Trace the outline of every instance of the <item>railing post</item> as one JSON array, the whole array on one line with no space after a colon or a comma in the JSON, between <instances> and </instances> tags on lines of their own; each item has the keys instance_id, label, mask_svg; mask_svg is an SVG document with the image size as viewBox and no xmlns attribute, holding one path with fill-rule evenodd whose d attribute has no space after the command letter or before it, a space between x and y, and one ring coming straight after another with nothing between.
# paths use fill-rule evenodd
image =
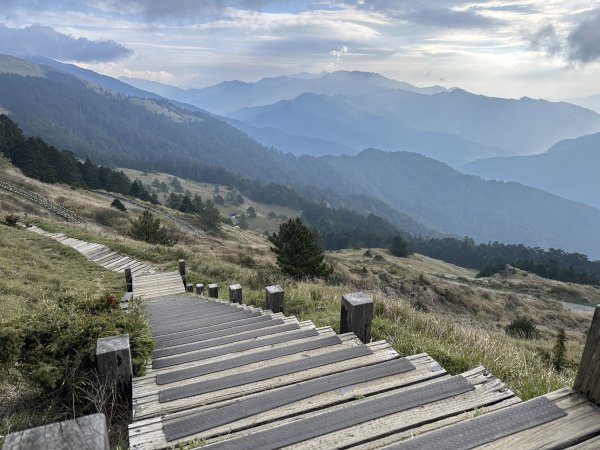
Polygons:
<instances>
[{"instance_id":1,"label":"railing post","mask_svg":"<svg viewBox=\"0 0 600 450\"><path fill-rule=\"evenodd\" d=\"M280 285L276 285L266 287L266 307L274 313L284 312L284 291Z\"/></svg>"},{"instance_id":2,"label":"railing post","mask_svg":"<svg viewBox=\"0 0 600 450\"><path fill-rule=\"evenodd\" d=\"M208 296L211 298L218 298L218 288L219 290L218 284L214 284L214 283L208 285Z\"/></svg>"},{"instance_id":3,"label":"railing post","mask_svg":"<svg viewBox=\"0 0 600 450\"><path fill-rule=\"evenodd\" d=\"M132 272L130 267L126 267L124 271L127 289L127 292L132 292Z\"/></svg>"},{"instance_id":4,"label":"railing post","mask_svg":"<svg viewBox=\"0 0 600 450\"><path fill-rule=\"evenodd\" d=\"M371 327L373 315L373 301L365 294L361 292L346 294L342 296L340 322L340 334L349 332L353 332L363 343L367 343L371 341Z\"/></svg>"},{"instance_id":5,"label":"railing post","mask_svg":"<svg viewBox=\"0 0 600 450\"><path fill-rule=\"evenodd\" d=\"M186 286L187 288L186 275L186 271L185 260L183 259L179 259L178 264L179 268L179 272L182 278L182 280L185 288Z\"/></svg>"},{"instance_id":6,"label":"railing post","mask_svg":"<svg viewBox=\"0 0 600 450\"><path fill-rule=\"evenodd\" d=\"M186 291L188 292L192 292L193 294L194 290L194 285L191 283L187 283L186 286Z\"/></svg>"},{"instance_id":7,"label":"railing post","mask_svg":"<svg viewBox=\"0 0 600 450\"><path fill-rule=\"evenodd\" d=\"M576 391L582 394L590 401L600 406L600 305L596 305L594 314L582 356L578 371L573 388Z\"/></svg>"},{"instance_id":8,"label":"railing post","mask_svg":"<svg viewBox=\"0 0 600 450\"><path fill-rule=\"evenodd\" d=\"M96 354L96 358L98 373L100 380L103 384L114 389L118 396L130 404L132 399L132 382L133 374L129 338L129 334L121 334L121 335L105 337L97 340Z\"/></svg>"},{"instance_id":9,"label":"railing post","mask_svg":"<svg viewBox=\"0 0 600 450\"><path fill-rule=\"evenodd\" d=\"M242 292L242 288L240 284L231 284L233 285L229 285L229 298L230 302L232 302L242 304L243 299Z\"/></svg>"},{"instance_id":10,"label":"railing post","mask_svg":"<svg viewBox=\"0 0 600 450\"><path fill-rule=\"evenodd\" d=\"M203 293L204 289L204 284L200 283L195 285L196 292L199 296L200 295Z\"/></svg>"},{"instance_id":11,"label":"railing post","mask_svg":"<svg viewBox=\"0 0 600 450\"><path fill-rule=\"evenodd\" d=\"M5 438L2 450L53 449L78 449L101 450L110 450L105 414L99 413L61 422L57 422L42 426L8 434Z\"/></svg>"}]
</instances>

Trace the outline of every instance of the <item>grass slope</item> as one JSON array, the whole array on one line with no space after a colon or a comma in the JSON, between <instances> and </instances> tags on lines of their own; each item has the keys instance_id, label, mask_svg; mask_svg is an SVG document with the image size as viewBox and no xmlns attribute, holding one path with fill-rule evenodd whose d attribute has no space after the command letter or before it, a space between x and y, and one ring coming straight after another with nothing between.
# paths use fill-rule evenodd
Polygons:
<instances>
[{"instance_id":1,"label":"grass slope","mask_svg":"<svg viewBox=\"0 0 600 450\"><path fill-rule=\"evenodd\" d=\"M285 288L286 314L295 315L301 320L313 320L317 326L338 327L340 299L343 294L361 290L374 297L373 340L387 339L402 356L427 351L453 375L482 364L503 381L521 398L526 399L572 384L590 322L589 315L563 309L558 302L569 292L592 304L600 302L600 293L593 287L554 282L519 273L511 277L476 280L473 271L418 255L397 259L381 249L354 249L327 253L326 259L335 267L335 275L328 281L293 281L279 274L267 240L258 233L224 225L217 234L199 237L179 231L180 241L175 247L159 247L131 240L124 231L132 211L114 224L73 225L38 215L33 207L26 218L46 229L63 232L71 236L105 244L117 251L155 264L161 270L175 270L178 258L185 258L191 283L219 283L222 298L227 296L227 284L240 283L244 288L244 303L264 306L264 287L278 283ZM81 296L90 295L102 286L108 289L119 289L118 275L93 267L80 256L52 241L32 235L25 231L9 229L8 237L2 241L2 292L12 292L11 315L26 313L32 305L57 301L69 294L68 290L48 289L43 285L73 287ZM106 199L93 194L56 185L50 186L28 180L10 169L11 177L55 199L64 198L63 203L91 220L106 209ZM540 339L524 340L505 335L504 328L512 319L528 316L540 330ZM567 363L559 373L549 359L558 329L565 327L567 338ZM20 428L51 419L33 407L29 411L29 420L7 421L5 411L2 419L4 432L8 423ZM38 256L38 272L30 273L27 268L13 269L18 255ZM0 204L5 212L23 213L27 206L0 192ZM4 383L3 395L14 395L15 386ZM210 186L199 186L199 193L212 191ZM36 291L27 285L32 279L36 280ZM49 268L55 281L51 284Z\"/></svg>"}]
</instances>

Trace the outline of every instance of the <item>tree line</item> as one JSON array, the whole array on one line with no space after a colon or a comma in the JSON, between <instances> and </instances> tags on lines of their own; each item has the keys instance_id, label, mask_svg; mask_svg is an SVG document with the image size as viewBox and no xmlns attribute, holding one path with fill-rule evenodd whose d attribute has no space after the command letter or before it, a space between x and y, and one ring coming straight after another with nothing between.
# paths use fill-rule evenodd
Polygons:
<instances>
[{"instance_id":1,"label":"tree line","mask_svg":"<svg viewBox=\"0 0 600 450\"><path fill-rule=\"evenodd\" d=\"M72 186L93 189L101 189L135 197L148 202L158 203L156 194L151 194L140 180L131 181L125 173L107 167L94 164L89 158L84 162L79 161L73 152L64 150L59 150L37 137L26 137L23 132L15 122L3 113L0 117L0 152L4 155L27 176L48 183L64 183Z\"/></svg>"}]
</instances>

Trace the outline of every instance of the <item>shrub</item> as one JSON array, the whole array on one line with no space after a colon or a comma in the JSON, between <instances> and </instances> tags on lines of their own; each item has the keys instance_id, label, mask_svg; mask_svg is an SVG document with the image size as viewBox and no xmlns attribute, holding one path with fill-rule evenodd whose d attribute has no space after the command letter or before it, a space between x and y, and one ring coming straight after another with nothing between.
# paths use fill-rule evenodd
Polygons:
<instances>
[{"instance_id":1,"label":"shrub","mask_svg":"<svg viewBox=\"0 0 600 450\"><path fill-rule=\"evenodd\" d=\"M15 227L16 227L19 220L19 218L17 215L13 214L10 214L5 217L5 223L10 226Z\"/></svg>"},{"instance_id":2,"label":"shrub","mask_svg":"<svg viewBox=\"0 0 600 450\"><path fill-rule=\"evenodd\" d=\"M564 328L560 328L557 334L555 344L553 350L552 363L556 370L559 371L563 369L565 364L566 354L566 336Z\"/></svg>"},{"instance_id":3,"label":"shrub","mask_svg":"<svg viewBox=\"0 0 600 450\"><path fill-rule=\"evenodd\" d=\"M506 333L512 336L522 338L530 339L539 337L539 332L533 323L527 318L522 317L514 320L508 325L505 328Z\"/></svg>"},{"instance_id":4,"label":"shrub","mask_svg":"<svg viewBox=\"0 0 600 450\"><path fill-rule=\"evenodd\" d=\"M127 211L127 209L125 206L119 199L115 198L112 202L110 206L119 210L123 212Z\"/></svg>"},{"instance_id":5,"label":"shrub","mask_svg":"<svg viewBox=\"0 0 600 450\"><path fill-rule=\"evenodd\" d=\"M141 240L153 244L171 246L175 245L176 241L170 234L167 229L160 224L160 219L156 218L151 212L145 210L137 220L133 221L132 220L131 235L135 240Z\"/></svg>"},{"instance_id":6,"label":"shrub","mask_svg":"<svg viewBox=\"0 0 600 450\"><path fill-rule=\"evenodd\" d=\"M399 235L396 235L392 240L390 246L390 250L391 254L397 257L406 257L410 256L413 252L410 248L408 241L404 239Z\"/></svg>"},{"instance_id":7,"label":"shrub","mask_svg":"<svg viewBox=\"0 0 600 450\"><path fill-rule=\"evenodd\" d=\"M84 410L89 406L75 387L84 380L94 379L96 339L103 337L125 333L129 333L135 375L142 374L152 350L152 339L149 328L145 321L140 308L132 308L128 314L121 310L114 296L106 295L93 300L84 300L68 296L57 303L29 314L18 317L6 323L0 330L0 369L18 371L31 388L48 396L55 396L59 400L69 399L75 406Z\"/></svg>"}]
</instances>

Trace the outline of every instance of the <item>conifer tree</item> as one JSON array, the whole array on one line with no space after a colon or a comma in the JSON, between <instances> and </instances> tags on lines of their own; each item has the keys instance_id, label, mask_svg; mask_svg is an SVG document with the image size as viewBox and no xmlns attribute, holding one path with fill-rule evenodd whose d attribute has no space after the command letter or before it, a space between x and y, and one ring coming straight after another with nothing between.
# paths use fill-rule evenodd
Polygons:
<instances>
[{"instance_id":1,"label":"conifer tree","mask_svg":"<svg viewBox=\"0 0 600 450\"><path fill-rule=\"evenodd\" d=\"M323 250L316 237L312 231L302 223L299 217L280 224L279 233L274 233L268 238L274 246L270 249L277 255L277 263L282 272L294 278L299 279L309 277L321 277L326 278L333 272L333 268L325 263Z\"/></svg>"}]
</instances>

